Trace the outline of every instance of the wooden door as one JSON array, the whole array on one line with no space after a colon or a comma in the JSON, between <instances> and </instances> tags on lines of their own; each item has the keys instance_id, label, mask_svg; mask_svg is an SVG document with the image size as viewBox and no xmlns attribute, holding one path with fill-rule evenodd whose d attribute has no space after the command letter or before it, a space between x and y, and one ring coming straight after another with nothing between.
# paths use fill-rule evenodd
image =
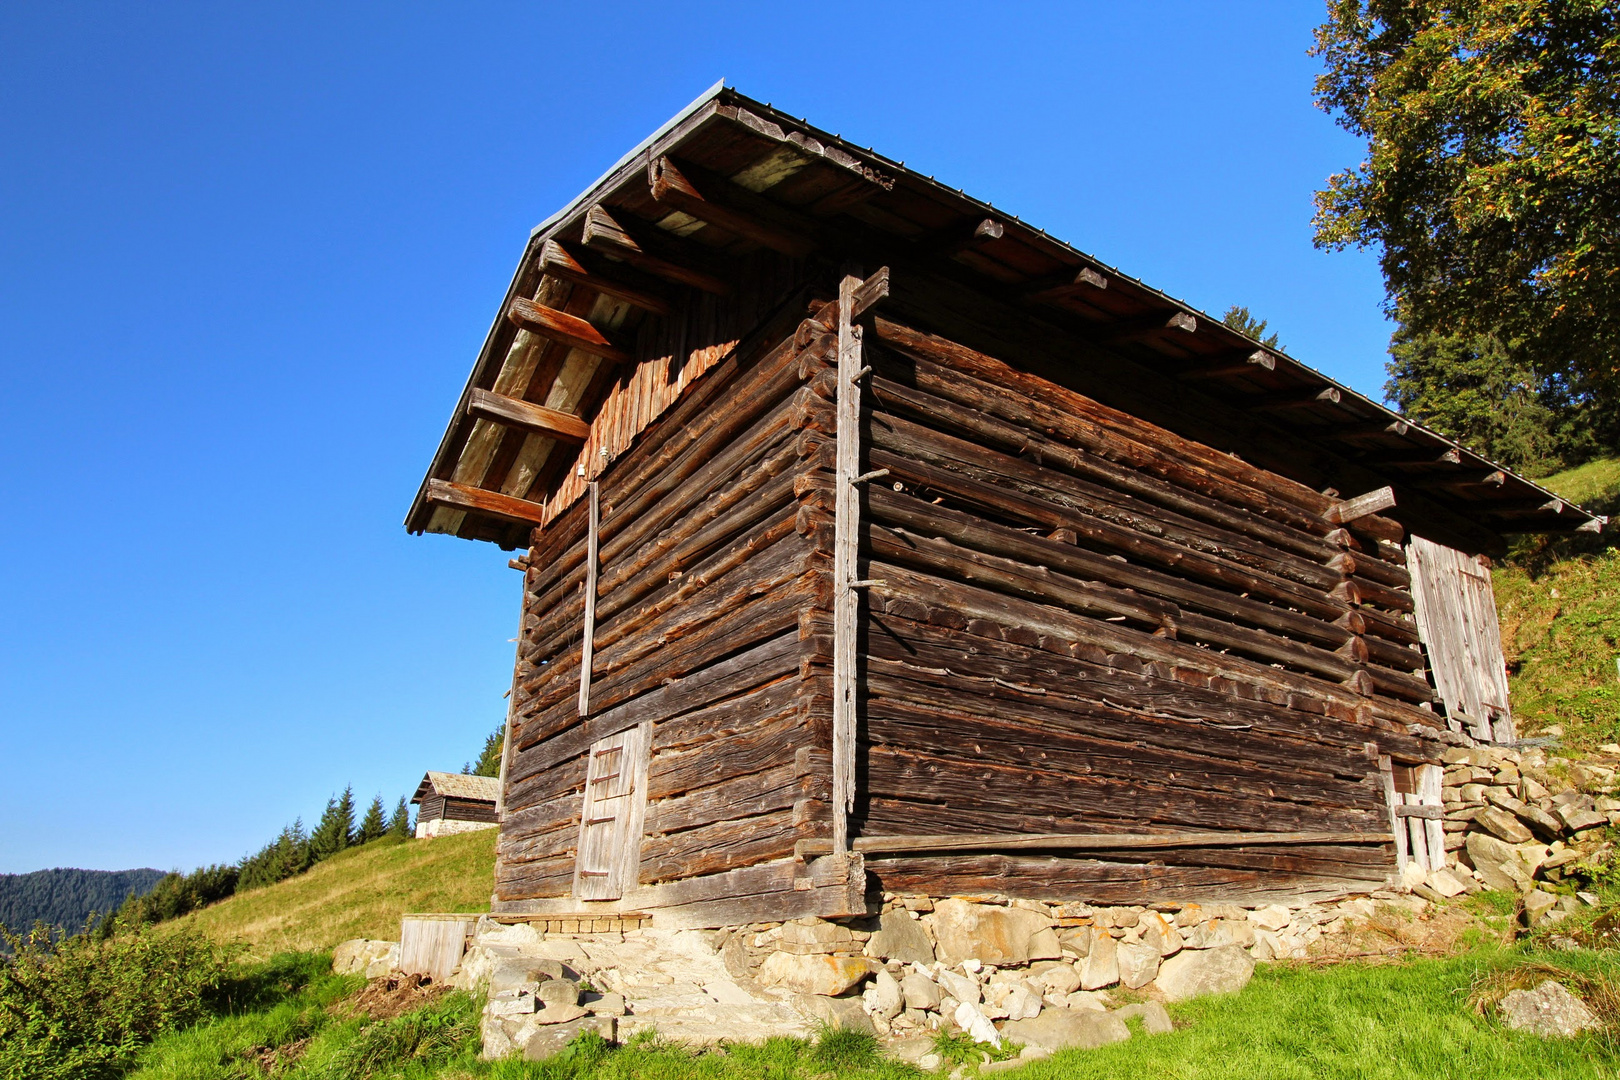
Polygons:
<instances>
[{"instance_id":1,"label":"wooden door","mask_svg":"<svg viewBox=\"0 0 1620 1080\"><path fill-rule=\"evenodd\" d=\"M650 724L639 725L598 741L590 749L576 862L574 897L583 900L617 899L638 883Z\"/></svg>"},{"instance_id":2,"label":"wooden door","mask_svg":"<svg viewBox=\"0 0 1620 1080\"><path fill-rule=\"evenodd\" d=\"M1488 561L1413 535L1407 549L1418 628L1448 719L1461 722L1476 739L1510 742L1515 738L1509 703L1506 669Z\"/></svg>"}]
</instances>

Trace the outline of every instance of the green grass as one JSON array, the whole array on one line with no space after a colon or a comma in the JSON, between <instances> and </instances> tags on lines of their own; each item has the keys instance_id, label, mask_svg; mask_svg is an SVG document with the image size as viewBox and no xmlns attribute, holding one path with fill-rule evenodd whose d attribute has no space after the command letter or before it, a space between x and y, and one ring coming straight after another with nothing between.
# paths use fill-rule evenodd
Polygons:
<instances>
[{"instance_id":1,"label":"green grass","mask_svg":"<svg viewBox=\"0 0 1620 1080\"><path fill-rule=\"evenodd\" d=\"M247 891L177 921L183 925L194 925L216 941L245 945L250 957L264 958L281 952L324 950L351 938L398 939L400 915L406 912L487 912L494 878L494 829L427 840L379 840L323 861L305 873L268 887Z\"/></svg>"},{"instance_id":2,"label":"green grass","mask_svg":"<svg viewBox=\"0 0 1620 1080\"><path fill-rule=\"evenodd\" d=\"M1620 675L1615 667L1620 648L1620 528L1619 521L1598 538L1532 539L1521 544L1494 576L1513 704L1521 735L1532 734L1556 723L1564 728L1564 746L1577 752L1620 740ZM1548 488L1589 508L1613 514L1620 512L1620 459L1604 459L1541 480Z\"/></svg>"},{"instance_id":3,"label":"green grass","mask_svg":"<svg viewBox=\"0 0 1620 1080\"><path fill-rule=\"evenodd\" d=\"M1468 994L1481 978L1521 963L1540 960L1600 981L1620 978L1620 959L1607 952L1551 953L1520 950L1475 950L1459 956L1386 965L1262 966L1244 993L1171 1006L1179 1030L1092 1051L1066 1051L1015 1072L1028 1080L1100 1080L1125 1077L1177 1078L1181 1080L1445 1080L1452 1077L1489 1080L1613 1078L1620 1069L1620 1058L1607 1035L1555 1042L1509 1031L1473 1010ZM815 1042L786 1039L700 1052L643 1038L617 1050L590 1038L545 1063L477 1060L478 999L456 992L398 1018L371 1022L331 1007L360 982L316 973L325 957L305 955L260 966L249 983L270 986L280 980L280 994L260 992L254 1006L165 1038L147 1048L130 1080L252 1080L269 1075L294 1080L397 1078L401 1080L632 1080L913 1080L927 1074L878 1056L871 1038L834 1032ZM282 1045L295 1049L275 1062L265 1051Z\"/></svg>"}]
</instances>

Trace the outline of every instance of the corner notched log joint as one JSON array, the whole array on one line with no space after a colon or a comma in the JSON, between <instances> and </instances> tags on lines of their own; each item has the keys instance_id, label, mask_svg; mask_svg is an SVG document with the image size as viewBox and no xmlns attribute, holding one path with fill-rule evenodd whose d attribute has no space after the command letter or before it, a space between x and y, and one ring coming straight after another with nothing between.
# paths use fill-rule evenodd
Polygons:
<instances>
[{"instance_id":1,"label":"corner notched log joint","mask_svg":"<svg viewBox=\"0 0 1620 1080\"><path fill-rule=\"evenodd\" d=\"M1343 524L1358 520L1394 507L1396 503L1396 497L1392 487L1386 486L1351 499L1340 502L1332 506L1321 516L1332 524Z\"/></svg>"}]
</instances>

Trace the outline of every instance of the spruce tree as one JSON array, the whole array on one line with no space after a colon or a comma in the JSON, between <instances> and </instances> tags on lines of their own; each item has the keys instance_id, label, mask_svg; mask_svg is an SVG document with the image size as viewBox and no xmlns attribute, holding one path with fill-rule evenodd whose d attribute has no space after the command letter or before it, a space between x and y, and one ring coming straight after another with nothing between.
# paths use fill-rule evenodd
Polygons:
<instances>
[{"instance_id":1,"label":"spruce tree","mask_svg":"<svg viewBox=\"0 0 1620 1080\"><path fill-rule=\"evenodd\" d=\"M409 806L406 797L401 796L395 810L388 823L388 833L405 840L412 836Z\"/></svg>"},{"instance_id":2,"label":"spruce tree","mask_svg":"<svg viewBox=\"0 0 1620 1080\"><path fill-rule=\"evenodd\" d=\"M380 794L374 797L359 826L357 843L364 844L388 834L388 826Z\"/></svg>"},{"instance_id":3,"label":"spruce tree","mask_svg":"<svg viewBox=\"0 0 1620 1080\"><path fill-rule=\"evenodd\" d=\"M487 738L478 760L472 765L471 774L483 777L499 777L504 740L505 726L503 721Z\"/></svg>"},{"instance_id":4,"label":"spruce tree","mask_svg":"<svg viewBox=\"0 0 1620 1080\"><path fill-rule=\"evenodd\" d=\"M1221 319L1223 324L1269 348L1280 348L1277 333L1266 335L1267 320L1256 320L1246 306L1232 305Z\"/></svg>"},{"instance_id":5,"label":"spruce tree","mask_svg":"<svg viewBox=\"0 0 1620 1080\"><path fill-rule=\"evenodd\" d=\"M347 787L340 796L330 799L321 819L310 836L309 846L313 861L319 862L342 851L354 842L354 812L352 787Z\"/></svg>"}]
</instances>

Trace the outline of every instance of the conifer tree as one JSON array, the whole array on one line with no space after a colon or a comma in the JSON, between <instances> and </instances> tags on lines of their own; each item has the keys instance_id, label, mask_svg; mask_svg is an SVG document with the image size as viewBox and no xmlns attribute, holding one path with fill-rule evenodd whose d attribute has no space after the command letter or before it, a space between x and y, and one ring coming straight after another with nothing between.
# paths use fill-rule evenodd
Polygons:
<instances>
[{"instance_id":1,"label":"conifer tree","mask_svg":"<svg viewBox=\"0 0 1620 1080\"><path fill-rule=\"evenodd\" d=\"M388 831L388 823L386 819L382 800L380 794L375 796L368 808L358 828L357 843L364 844L386 835Z\"/></svg>"},{"instance_id":2,"label":"conifer tree","mask_svg":"<svg viewBox=\"0 0 1620 1080\"><path fill-rule=\"evenodd\" d=\"M471 774L483 777L499 777L504 740L504 721L487 738L477 762L472 765Z\"/></svg>"},{"instance_id":3,"label":"conifer tree","mask_svg":"<svg viewBox=\"0 0 1620 1080\"><path fill-rule=\"evenodd\" d=\"M354 811L352 787L347 786L340 796L330 799L321 819L310 836L309 846L313 861L319 862L342 851L354 842Z\"/></svg>"},{"instance_id":4,"label":"conifer tree","mask_svg":"<svg viewBox=\"0 0 1620 1080\"><path fill-rule=\"evenodd\" d=\"M405 797L401 795L395 810L388 823L388 834L404 839L410 838L412 834L409 805Z\"/></svg>"}]
</instances>

